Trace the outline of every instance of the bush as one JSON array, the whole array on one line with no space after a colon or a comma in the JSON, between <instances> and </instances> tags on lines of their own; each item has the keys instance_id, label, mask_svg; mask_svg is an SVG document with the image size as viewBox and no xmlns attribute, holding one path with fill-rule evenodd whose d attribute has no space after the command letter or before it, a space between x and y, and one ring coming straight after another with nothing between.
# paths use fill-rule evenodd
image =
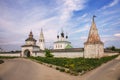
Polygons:
<instances>
[{"instance_id":1,"label":"bush","mask_svg":"<svg viewBox=\"0 0 120 80\"><path fill-rule=\"evenodd\" d=\"M50 50L46 49L45 52L45 56L48 57L52 57L55 56L51 54Z\"/></svg>"},{"instance_id":2,"label":"bush","mask_svg":"<svg viewBox=\"0 0 120 80\"><path fill-rule=\"evenodd\" d=\"M59 70L59 67L56 67L56 70Z\"/></svg>"},{"instance_id":3,"label":"bush","mask_svg":"<svg viewBox=\"0 0 120 80\"><path fill-rule=\"evenodd\" d=\"M0 64L4 63L4 61L2 60L0 60Z\"/></svg>"},{"instance_id":4,"label":"bush","mask_svg":"<svg viewBox=\"0 0 120 80\"><path fill-rule=\"evenodd\" d=\"M64 68L60 68L61 73L62 72L65 72L65 69Z\"/></svg>"}]
</instances>

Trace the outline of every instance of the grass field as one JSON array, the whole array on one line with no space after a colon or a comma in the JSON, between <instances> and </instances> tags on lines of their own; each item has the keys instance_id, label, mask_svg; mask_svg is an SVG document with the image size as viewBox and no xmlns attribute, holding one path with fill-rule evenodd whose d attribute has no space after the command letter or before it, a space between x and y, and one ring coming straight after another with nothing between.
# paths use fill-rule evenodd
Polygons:
<instances>
[{"instance_id":1,"label":"grass field","mask_svg":"<svg viewBox=\"0 0 120 80\"><path fill-rule=\"evenodd\" d=\"M16 58L18 57L10 56L0 56L0 59L11 59Z\"/></svg>"},{"instance_id":2,"label":"grass field","mask_svg":"<svg viewBox=\"0 0 120 80\"><path fill-rule=\"evenodd\" d=\"M71 71L78 73L89 71L101 65L102 64L107 62L117 57L119 55L113 55L115 56L111 56L100 58L101 59L95 58L90 58L92 59L86 58L55 58L41 57L31 57L29 58L34 59L40 62L43 62L49 64L60 66L66 68L67 68ZM66 70L61 70L64 71Z\"/></svg>"}]
</instances>

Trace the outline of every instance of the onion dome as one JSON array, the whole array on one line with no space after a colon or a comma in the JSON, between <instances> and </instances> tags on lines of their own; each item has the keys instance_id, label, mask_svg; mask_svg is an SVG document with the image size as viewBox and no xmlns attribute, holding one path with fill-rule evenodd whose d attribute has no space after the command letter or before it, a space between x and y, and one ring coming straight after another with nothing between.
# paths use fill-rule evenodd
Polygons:
<instances>
[{"instance_id":1,"label":"onion dome","mask_svg":"<svg viewBox=\"0 0 120 80\"><path fill-rule=\"evenodd\" d=\"M57 35L58 40L59 39L59 35Z\"/></svg>"},{"instance_id":2,"label":"onion dome","mask_svg":"<svg viewBox=\"0 0 120 80\"><path fill-rule=\"evenodd\" d=\"M66 36L66 39L68 39L68 36Z\"/></svg>"},{"instance_id":3,"label":"onion dome","mask_svg":"<svg viewBox=\"0 0 120 80\"><path fill-rule=\"evenodd\" d=\"M61 36L62 37L64 38L64 33L62 31Z\"/></svg>"},{"instance_id":4,"label":"onion dome","mask_svg":"<svg viewBox=\"0 0 120 80\"><path fill-rule=\"evenodd\" d=\"M24 41L35 41L36 43L36 41L33 37L32 30L29 35L29 37Z\"/></svg>"}]
</instances>

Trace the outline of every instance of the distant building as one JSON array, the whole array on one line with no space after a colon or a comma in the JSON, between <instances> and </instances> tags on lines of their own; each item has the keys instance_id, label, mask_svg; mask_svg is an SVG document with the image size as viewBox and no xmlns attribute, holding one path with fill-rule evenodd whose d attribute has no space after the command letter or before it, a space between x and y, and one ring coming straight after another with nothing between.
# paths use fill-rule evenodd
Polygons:
<instances>
[{"instance_id":1,"label":"distant building","mask_svg":"<svg viewBox=\"0 0 120 80\"><path fill-rule=\"evenodd\" d=\"M58 34L57 36L57 40L58 41L54 42L54 49L65 49L72 48L71 44L72 43L68 41L68 35L65 35L63 31L59 34L61 35Z\"/></svg>"},{"instance_id":2,"label":"distant building","mask_svg":"<svg viewBox=\"0 0 120 80\"><path fill-rule=\"evenodd\" d=\"M98 58L103 56L104 52L104 45L102 41L100 39L96 25L94 19L95 16L93 16L92 23L89 33L88 39L87 40L84 44L84 57L87 58Z\"/></svg>"}]
</instances>

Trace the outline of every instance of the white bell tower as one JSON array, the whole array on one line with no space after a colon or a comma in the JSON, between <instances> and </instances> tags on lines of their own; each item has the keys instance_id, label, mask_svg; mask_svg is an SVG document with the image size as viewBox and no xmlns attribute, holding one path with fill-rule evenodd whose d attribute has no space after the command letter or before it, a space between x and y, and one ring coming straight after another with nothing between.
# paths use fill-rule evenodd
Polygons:
<instances>
[{"instance_id":1,"label":"white bell tower","mask_svg":"<svg viewBox=\"0 0 120 80\"><path fill-rule=\"evenodd\" d=\"M43 32L42 27L41 29L39 41L39 46L41 50L45 50L45 42Z\"/></svg>"}]
</instances>

